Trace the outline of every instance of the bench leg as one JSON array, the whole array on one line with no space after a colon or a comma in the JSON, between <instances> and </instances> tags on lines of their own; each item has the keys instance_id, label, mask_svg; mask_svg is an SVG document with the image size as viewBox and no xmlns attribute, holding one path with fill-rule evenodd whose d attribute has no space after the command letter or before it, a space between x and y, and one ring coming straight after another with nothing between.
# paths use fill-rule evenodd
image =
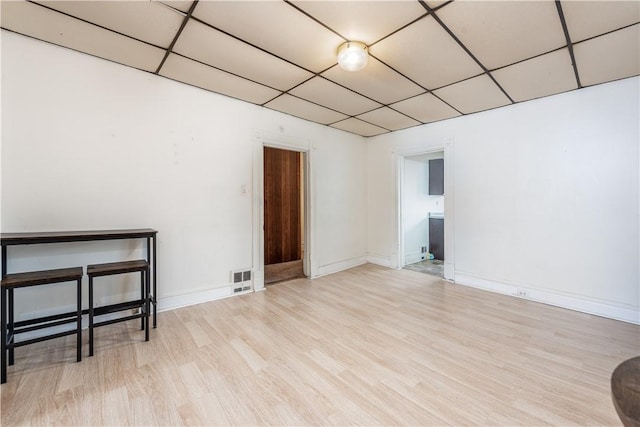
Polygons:
<instances>
[{"instance_id":1,"label":"bench leg","mask_svg":"<svg viewBox=\"0 0 640 427\"><path fill-rule=\"evenodd\" d=\"M141 280L140 287L140 291L141 301L145 302L145 298L149 295L145 293L146 286L145 285L145 272L141 270L141 274L140 278ZM145 330L145 318L141 316L141 330Z\"/></svg>"},{"instance_id":2,"label":"bench leg","mask_svg":"<svg viewBox=\"0 0 640 427\"><path fill-rule=\"evenodd\" d=\"M7 347L6 349L7 340L7 289L0 289L1 297L1 330L2 338L0 343L1 345L1 376L0 383L6 383L7 378Z\"/></svg>"},{"instance_id":3,"label":"bench leg","mask_svg":"<svg viewBox=\"0 0 640 427\"><path fill-rule=\"evenodd\" d=\"M77 285L77 362L80 362L82 358L82 280L78 278Z\"/></svg>"},{"instance_id":4,"label":"bench leg","mask_svg":"<svg viewBox=\"0 0 640 427\"><path fill-rule=\"evenodd\" d=\"M93 321L94 314L93 291L93 276L90 275L88 281L89 303L89 323L88 327L89 331L89 356L93 356Z\"/></svg>"},{"instance_id":5,"label":"bench leg","mask_svg":"<svg viewBox=\"0 0 640 427\"><path fill-rule=\"evenodd\" d=\"M9 306L8 311L8 332L11 337L11 341L15 340L14 339L14 289L8 289L8 297L9 301L8 302ZM9 365L14 365L14 348L9 346L9 362L8 360Z\"/></svg>"},{"instance_id":6,"label":"bench leg","mask_svg":"<svg viewBox=\"0 0 640 427\"><path fill-rule=\"evenodd\" d=\"M150 313L150 272L148 268L143 272L143 276L145 281L145 287L146 289L144 301L145 301L145 316L142 318L146 325L145 332L145 341L149 341L149 335Z\"/></svg>"}]
</instances>

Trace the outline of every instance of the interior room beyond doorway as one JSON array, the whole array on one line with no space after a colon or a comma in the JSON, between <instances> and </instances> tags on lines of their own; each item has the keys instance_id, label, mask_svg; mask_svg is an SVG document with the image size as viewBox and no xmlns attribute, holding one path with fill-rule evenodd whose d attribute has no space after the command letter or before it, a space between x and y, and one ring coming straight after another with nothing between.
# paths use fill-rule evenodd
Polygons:
<instances>
[{"instance_id":1,"label":"interior room beyond doorway","mask_svg":"<svg viewBox=\"0 0 640 427\"><path fill-rule=\"evenodd\" d=\"M264 147L264 242L265 284L271 284L287 280L304 277L303 261L304 257L304 177L303 154L299 152L268 147Z\"/></svg>"},{"instance_id":2,"label":"interior room beyond doorway","mask_svg":"<svg viewBox=\"0 0 640 427\"><path fill-rule=\"evenodd\" d=\"M437 276L443 277L444 259L444 151L405 157L404 161L402 185L402 227L404 246L404 266L408 269Z\"/></svg>"}]
</instances>

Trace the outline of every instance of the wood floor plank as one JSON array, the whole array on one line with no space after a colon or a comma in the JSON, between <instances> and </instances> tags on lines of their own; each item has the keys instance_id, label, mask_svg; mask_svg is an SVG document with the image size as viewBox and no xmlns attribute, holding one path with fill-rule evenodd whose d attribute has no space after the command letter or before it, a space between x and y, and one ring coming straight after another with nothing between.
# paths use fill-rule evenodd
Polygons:
<instances>
[{"instance_id":1,"label":"wood floor plank","mask_svg":"<svg viewBox=\"0 0 640 427\"><path fill-rule=\"evenodd\" d=\"M381 425L620 425L610 397L610 374L624 360L640 354L640 326L633 325L454 284L421 273L366 265L313 280L299 279L271 286L265 291L159 313L159 328L151 330L151 341L145 342L137 320L96 329L95 355L75 364L74 337L66 337L16 349L16 365L9 367L7 383L2 385L0 425L19 425Z\"/></svg>"}]
</instances>

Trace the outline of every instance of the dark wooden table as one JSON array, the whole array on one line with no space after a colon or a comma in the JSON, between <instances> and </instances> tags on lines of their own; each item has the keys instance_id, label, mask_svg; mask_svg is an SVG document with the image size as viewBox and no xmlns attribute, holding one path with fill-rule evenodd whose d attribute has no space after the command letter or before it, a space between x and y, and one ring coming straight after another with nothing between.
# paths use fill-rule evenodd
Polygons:
<instances>
[{"instance_id":1,"label":"dark wooden table","mask_svg":"<svg viewBox=\"0 0 640 427\"><path fill-rule=\"evenodd\" d=\"M156 245L157 230L148 228L142 229L89 230L85 231L68 231L34 232L1 233L0 237L2 268L2 277L7 276L8 262L8 246L43 244L112 240L141 239L146 239L146 258L151 267L151 285L152 289L151 302L153 306L153 327L155 328L157 324L156 319L157 298L156 294L157 286L156 262L157 258Z\"/></svg>"},{"instance_id":2,"label":"dark wooden table","mask_svg":"<svg viewBox=\"0 0 640 427\"><path fill-rule=\"evenodd\" d=\"M624 426L629 427L640 427L640 356L622 362L614 371L611 378L612 398L615 408Z\"/></svg>"}]
</instances>

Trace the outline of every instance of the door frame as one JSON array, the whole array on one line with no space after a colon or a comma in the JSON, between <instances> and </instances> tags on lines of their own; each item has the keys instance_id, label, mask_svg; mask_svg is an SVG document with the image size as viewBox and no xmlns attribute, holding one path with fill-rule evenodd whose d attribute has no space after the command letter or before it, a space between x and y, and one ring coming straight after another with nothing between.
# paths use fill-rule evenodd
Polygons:
<instances>
[{"instance_id":1,"label":"door frame","mask_svg":"<svg viewBox=\"0 0 640 427\"><path fill-rule=\"evenodd\" d=\"M405 258L403 224L403 208L404 166L405 158L435 152L444 152L444 175L445 213L444 217L445 225L445 249L444 280L454 281L455 269L454 226L455 222L454 167L454 140L450 138L443 142L410 147L397 147L393 153L393 161L396 197L394 229L395 239L395 247L392 252L391 261L392 268L402 269L405 265Z\"/></svg>"},{"instance_id":2,"label":"door frame","mask_svg":"<svg viewBox=\"0 0 640 427\"><path fill-rule=\"evenodd\" d=\"M264 282L264 147L283 149L302 153L303 175L304 210L303 214L304 222L304 238L303 271L308 278L317 276L317 262L315 262L315 224L313 186L312 150L310 139L297 138L274 134L262 131L253 131L253 188L252 207L253 217L252 250L254 291L260 291L265 289Z\"/></svg>"}]
</instances>

